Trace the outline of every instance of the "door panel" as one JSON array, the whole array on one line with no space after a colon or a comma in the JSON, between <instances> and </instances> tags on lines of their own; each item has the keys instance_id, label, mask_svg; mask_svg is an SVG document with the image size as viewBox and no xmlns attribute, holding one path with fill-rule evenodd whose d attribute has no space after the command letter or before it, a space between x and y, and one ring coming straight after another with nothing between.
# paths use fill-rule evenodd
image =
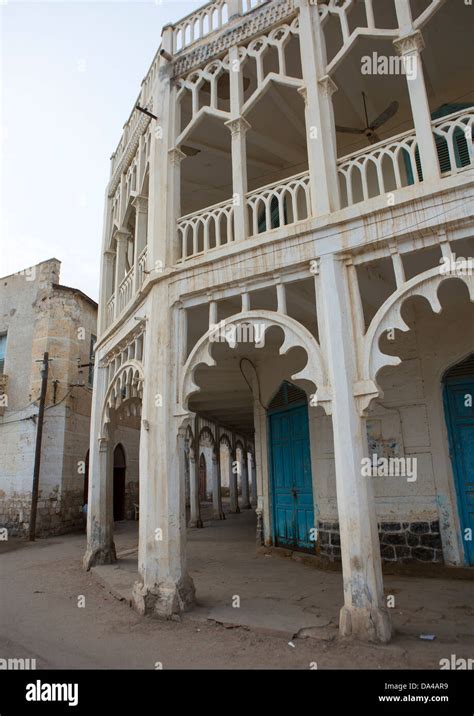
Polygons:
<instances>
[{"instance_id":1,"label":"door panel","mask_svg":"<svg viewBox=\"0 0 474 716\"><path fill-rule=\"evenodd\" d=\"M269 416L273 516L274 514L274 544L302 549L314 550L314 542L310 538L310 532L314 525L314 515L308 422L307 405L282 410Z\"/></svg>"},{"instance_id":2,"label":"door panel","mask_svg":"<svg viewBox=\"0 0 474 716\"><path fill-rule=\"evenodd\" d=\"M474 407L466 397L474 395L474 378L448 380L445 389L445 401L446 415L450 444L450 452L456 486L465 557L468 564L474 564L474 541L464 539L464 531L469 528L474 532Z\"/></svg>"}]
</instances>

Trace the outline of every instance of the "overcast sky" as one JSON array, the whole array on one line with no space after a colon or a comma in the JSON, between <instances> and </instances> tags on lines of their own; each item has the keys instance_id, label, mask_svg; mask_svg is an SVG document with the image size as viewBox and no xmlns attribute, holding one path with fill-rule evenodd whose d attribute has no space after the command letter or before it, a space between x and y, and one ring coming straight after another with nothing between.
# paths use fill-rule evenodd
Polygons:
<instances>
[{"instance_id":1,"label":"overcast sky","mask_svg":"<svg viewBox=\"0 0 474 716\"><path fill-rule=\"evenodd\" d=\"M137 98L141 83L160 43L162 25L177 20L205 3L201 1L167 0L91 0L66 0L26 2L19 0L0 0L0 71L1 83L0 106L1 149L0 226L0 277L53 257L62 261L61 283L78 288L97 300L105 189L110 170L109 159L119 140L122 128Z\"/></svg>"}]
</instances>

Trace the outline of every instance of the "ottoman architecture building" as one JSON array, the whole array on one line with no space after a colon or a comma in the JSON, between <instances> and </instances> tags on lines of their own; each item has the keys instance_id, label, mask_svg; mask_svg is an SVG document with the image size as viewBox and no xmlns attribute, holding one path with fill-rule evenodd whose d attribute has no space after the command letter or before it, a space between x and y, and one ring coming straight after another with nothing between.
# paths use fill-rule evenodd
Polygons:
<instances>
[{"instance_id":1,"label":"ottoman architecture building","mask_svg":"<svg viewBox=\"0 0 474 716\"><path fill-rule=\"evenodd\" d=\"M115 561L111 470L117 430L125 419L139 431L139 578L132 595L137 611L168 617L192 605L196 593L186 565L186 498L190 500L190 526L201 527L200 501L212 496L214 520L222 518L222 485L228 485L231 512L255 506L258 543L305 551L342 564L344 599L340 616L340 634L386 642L392 633L383 590L381 560L470 565L474 560L474 309L473 96L470 30L474 9L465 3L436 0L214 0L162 31L162 40L112 159L106 202L90 453L87 566Z\"/></svg>"}]
</instances>

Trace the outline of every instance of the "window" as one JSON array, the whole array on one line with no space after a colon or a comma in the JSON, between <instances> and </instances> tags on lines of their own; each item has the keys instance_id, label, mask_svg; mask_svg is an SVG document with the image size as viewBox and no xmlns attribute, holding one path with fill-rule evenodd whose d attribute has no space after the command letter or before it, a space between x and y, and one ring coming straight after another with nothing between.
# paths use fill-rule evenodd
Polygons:
<instances>
[{"instance_id":1,"label":"window","mask_svg":"<svg viewBox=\"0 0 474 716\"><path fill-rule=\"evenodd\" d=\"M6 350L6 342L7 336L7 334L0 335L0 374L4 373L5 354Z\"/></svg>"},{"instance_id":2,"label":"window","mask_svg":"<svg viewBox=\"0 0 474 716\"><path fill-rule=\"evenodd\" d=\"M90 386L93 386L94 370L94 357L95 345L97 341L97 337L92 334L90 342L89 365L89 369L88 382Z\"/></svg>"}]
</instances>

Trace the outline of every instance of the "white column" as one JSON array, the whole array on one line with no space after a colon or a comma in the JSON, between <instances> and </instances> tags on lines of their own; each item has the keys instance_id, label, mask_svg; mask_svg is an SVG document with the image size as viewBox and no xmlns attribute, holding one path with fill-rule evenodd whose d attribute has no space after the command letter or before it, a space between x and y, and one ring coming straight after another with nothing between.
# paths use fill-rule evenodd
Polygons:
<instances>
[{"instance_id":1,"label":"white column","mask_svg":"<svg viewBox=\"0 0 474 716\"><path fill-rule=\"evenodd\" d=\"M90 442L89 481L87 516L87 546L83 561L84 568L88 570L92 567L99 564L110 564L116 561L116 553L113 538L113 438L113 427L110 423L108 439L105 438L102 428L102 417L103 405L107 387L107 368L101 366L98 357L94 373L94 387L92 405Z\"/></svg>"},{"instance_id":2,"label":"white column","mask_svg":"<svg viewBox=\"0 0 474 716\"><path fill-rule=\"evenodd\" d=\"M325 75L326 57L323 33L321 29L317 4L309 0L296 0L300 10L300 45L304 87L301 93L305 101L308 159L311 185L312 207L313 213L319 215L329 213L339 208L339 185L337 173L337 150L332 102L332 94L337 88L333 81Z\"/></svg>"},{"instance_id":3,"label":"white column","mask_svg":"<svg viewBox=\"0 0 474 716\"><path fill-rule=\"evenodd\" d=\"M137 293L140 287L139 284L139 275L138 264L140 255L147 243L148 201L147 197L137 196L133 203L136 211L135 232L134 255L134 293Z\"/></svg>"},{"instance_id":4,"label":"white column","mask_svg":"<svg viewBox=\"0 0 474 716\"><path fill-rule=\"evenodd\" d=\"M130 233L122 230L116 232L116 254L115 277L115 306L114 315L116 318L119 314L119 289L126 272L126 255Z\"/></svg>"},{"instance_id":5,"label":"white column","mask_svg":"<svg viewBox=\"0 0 474 716\"><path fill-rule=\"evenodd\" d=\"M248 462L248 455L245 451L242 453L241 470L241 487L242 509L251 509L250 499L249 492L249 485Z\"/></svg>"},{"instance_id":6,"label":"white column","mask_svg":"<svg viewBox=\"0 0 474 716\"><path fill-rule=\"evenodd\" d=\"M424 180L429 181L438 180L440 176L440 169L434 136L431 121L431 116L426 88L421 52L424 48L424 43L421 31L413 29L410 5L406 0L395 0L395 5L400 32L400 37L393 42L398 53L402 56L406 68L411 71L406 73L406 78L414 124Z\"/></svg>"},{"instance_id":7,"label":"white column","mask_svg":"<svg viewBox=\"0 0 474 716\"><path fill-rule=\"evenodd\" d=\"M277 295L277 309L278 313L285 315L287 314L286 290L285 285L281 281L276 285Z\"/></svg>"},{"instance_id":8,"label":"white column","mask_svg":"<svg viewBox=\"0 0 474 716\"><path fill-rule=\"evenodd\" d=\"M250 482L251 506L256 507L257 505L257 489L256 466L254 456L250 456L249 472L251 477Z\"/></svg>"},{"instance_id":9,"label":"white column","mask_svg":"<svg viewBox=\"0 0 474 716\"><path fill-rule=\"evenodd\" d=\"M213 513L214 519L220 520L225 519L225 517L222 505L221 481L219 448L218 447L213 451L212 466L212 487Z\"/></svg>"},{"instance_id":10,"label":"white column","mask_svg":"<svg viewBox=\"0 0 474 716\"><path fill-rule=\"evenodd\" d=\"M133 587L132 599L135 609L141 614L148 613L155 616L169 617L182 611L194 602L194 585L187 572L186 553L185 496L182 456L184 433L181 427L182 418L173 416L173 389L176 379L176 362L169 360L169 351L176 349L173 344L170 349L171 322L167 287L159 284L154 287L149 300L147 312L148 317L144 364L145 368L140 439L139 483L140 497L139 548L138 560L139 578Z\"/></svg>"},{"instance_id":11,"label":"white column","mask_svg":"<svg viewBox=\"0 0 474 716\"><path fill-rule=\"evenodd\" d=\"M189 453L190 488L190 515L189 528L203 528L203 523L201 518L200 507L199 484L198 466L199 452L196 453L194 449L191 449Z\"/></svg>"},{"instance_id":12,"label":"white column","mask_svg":"<svg viewBox=\"0 0 474 716\"><path fill-rule=\"evenodd\" d=\"M366 640L389 641L391 634L390 618L384 602L379 539L371 478L362 476L362 459L368 455L367 436L365 421L359 414L354 395L354 384L357 378L356 359L354 352L354 332L346 271L342 261L329 254L321 259L319 280L326 348L329 373L332 390L332 416L334 436L337 499L340 531L344 588L344 604L340 616L340 631L342 635L351 635Z\"/></svg>"},{"instance_id":13,"label":"white column","mask_svg":"<svg viewBox=\"0 0 474 716\"><path fill-rule=\"evenodd\" d=\"M235 240L239 241L248 238L248 216L246 198L248 189L246 147L246 133L250 127L249 123L241 116L241 108L243 104L243 76L240 65L238 48L236 44L229 49L230 81L230 92L231 120L225 123L231 131L232 171L233 181L234 223Z\"/></svg>"},{"instance_id":14,"label":"white column","mask_svg":"<svg viewBox=\"0 0 474 716\"><path fill-rule=\"evenodd\" d=\"M229 509L230 513L240 513L238 498L238 477L236 469L236 457L234 449L229 449L228 453L229 467L229 491L230 505Z\"/></svg>"}]
</instances>

